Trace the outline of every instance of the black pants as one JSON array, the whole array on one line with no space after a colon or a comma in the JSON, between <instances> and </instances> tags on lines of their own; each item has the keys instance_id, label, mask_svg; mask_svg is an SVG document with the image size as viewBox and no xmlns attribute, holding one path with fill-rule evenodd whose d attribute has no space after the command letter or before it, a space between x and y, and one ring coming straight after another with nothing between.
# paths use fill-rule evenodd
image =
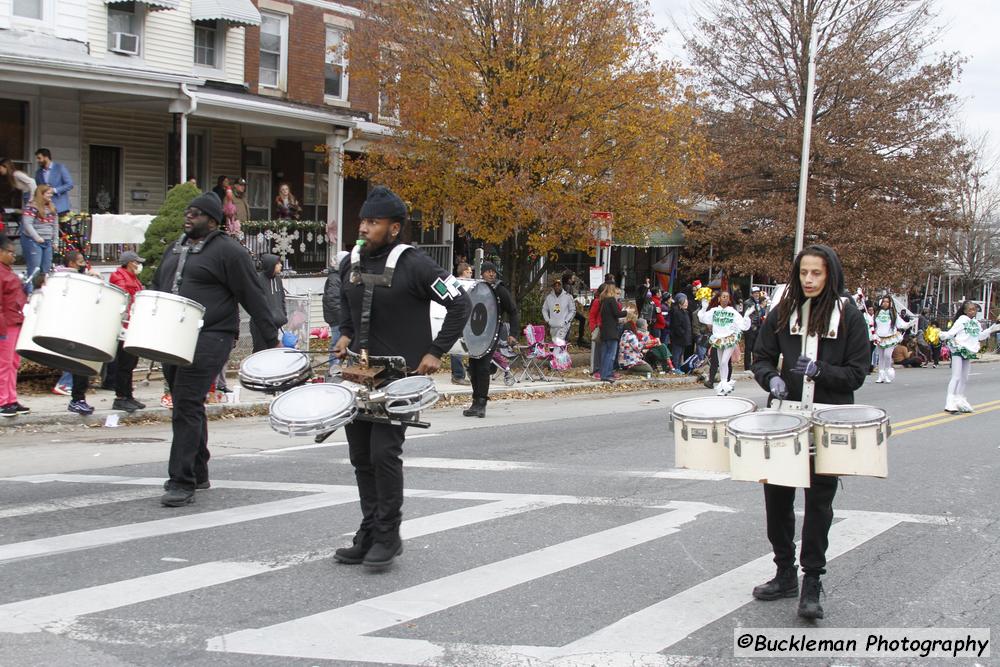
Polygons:
<instances>
[{"instance_id":1,"label":"black pants","mask_svg":"<svg viewBox=\"0 0 1000 667\"><path fill-rule=\"evenodd\" d=\"M804 573L817 576L825 574L826 556L833 516L832 503L837 490L838 476L815 475L811 462L810 477L810 488L805 489L805 510L802 528L800 563ZM796 488L764 484L764 491L768 538L774 551L774 561L778 568L789 568L795 565L795 522L794 507Z\"/></svg>"},{"instance_id":2,"label":"black pants","mask_svg":"<svg viewBox=\"0 0 1000 667\"><path fill-rule=\"evenodd\" d=\"M234 337L231 333L203 332L199 334L192 365L186 366L164 364L164 373L172 395L173 403L172 419L173 435L168 467L171 483L182 488L193 490L197 483L208 480L208 463L210 455L207 445L208 437L207 420L204 401L211 386L226 360L232 347Z\"/></svg>"},{"instance_id":3,"label":"black pants","mask_svg":"<svg viewBox=\"0 0 1000 667\"><path fill-rule=\"evenodd\" d=\"M116 397L121 398L133 398L133 382L132 375L139 361L138 357L129 353L123 349L123 342L119 341L117 353L115 361L115 374L114 381Z\"/></svg>"},{"instance_id":4,"label":"black pants","mask_svg":"<svg viewBox=\"0 0 1000 667\"><path fill-rule=\"evenodd\" d=\"M574 321L579 322L579 327L577 339L577 345L583 347L587 345L588 323L587 316L578 311L574 314ZM567 332L567 338L571 337L570 332Z\"/></svg>"},{"instance_id":5,"label":"black pants","mask_svg":"<svg viewBox=\"0 0 1000 667\"><path fill-rule=\"evenodd\" d=\"M252 352L255 353L272 347L268 343L260 329L253 320L251 320L249 326L252 342Z\"/></svg>"},{"instance_id":6,"label":"black pants","mask_svg":"<svg viewBox=\"0 0 1000 667\"><path fill-rule=\"evenodd\" d=\"M930 345L931 353L932 363L936 365L940 363L940 357L941 347L940 343L935 345Z\"/></svg>"},{"instance_id":7,"label":"black pants","mask_svg":"<svg viewBox=\"0 0 1000 667\"><path fill-rule=\"evenodd\" d=\"M491 371L491 359L492 355L489 354L479 359L469 358L468 363L469 376L473 392L472 394L473 400L477 400L488 401Z\"/></svg>"},{"instance_id":8,"label":"black pants","mask_svg":"<svg viewBox=\"0 0 1000 667\"><path fill-rule=\"evenodd\" d=\"M81 401L85 400L86 393L89 386L90 379L88 376L80 375L72 375L72 380L71 401Z\"/></svg>"},{"instance_id":9,"label":"black pants","mask_svg":"<svg viewBox=\"0 0 1000 667\"><path fill-rule=\"evenodd\" d=\"M345 425L350 460L354 468L363 518L360 530L373 532L376 542L381 537L391 540L398 535L403 501L403 463L401 457L406 427L358 421Z\"/></svg>"},{"instance_id":10,"label":"black pants","mask_svg":"<svg viewBox=\"0 0 1000 667\"><path fill-rule=\"evenodd\" d=\"M756 328L751 327L745 334L744 339L743 353L745 370L751 370L753 349L757 338L758 332Z\"/></svg>"}]
</instances>

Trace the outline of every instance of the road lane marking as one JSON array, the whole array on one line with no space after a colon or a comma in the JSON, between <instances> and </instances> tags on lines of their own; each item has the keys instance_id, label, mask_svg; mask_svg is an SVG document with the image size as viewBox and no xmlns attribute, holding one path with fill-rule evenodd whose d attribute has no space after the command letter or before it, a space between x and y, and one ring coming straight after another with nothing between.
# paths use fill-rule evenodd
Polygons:
<instances>
[{"instance_id":1,"label":"road lane marking","mask_svg":"<svg viewBox=\"0 0 1000 667\"><path fill-rule=\"evenodd\" d=\"M894 433L898 427L902 427L930 420L936 419L942 416L942 412L938 412L902 421L893 421L892 425ZM1000 406L1000 399L996 400L990 401L974 406L974 409L979 410L993 406Z\"/></svg>"},{"instance_id":2,"label":"road lane marking","mask_svg":"<svg viewBox=\"0 0 1000 667\"><path fill-rule=\"evenodd\" d=\"M117 526L9 544L0 545L0 562L47 556L73 551L89 549L142 539L212 528L357 502L357 490L353 487L342 487L339 492L315 494L229 509L177 516L165 519Z\"/></svg>"},{"instance_id":3,"label":"road lane marking","mask_svg":"<svg viewBox=\"0 0 1000 667\"><path fill-rule=\"evenodd\" d=\"M153 600L330 558L335 548L281 556L269 563L216 561L155 574L17 602L0 606L0 632L21 633L44 631L64 634L77 617ZM543 497L525 495L463 508L441 512L407 521L403 525L403 538L411 539L563 504L559 496Z\"/></svg>"},{"instance_id":4,"label":"road lane marking","mask_svg":"<svg viewBox=\"0 0 1000 667\"><path fill-rule=\"evenodd\" d=\"M934 415L942 418L933 421L908 427L899 430L893 429L893 436L899 435L931 427L949 423L955 421L965 419L990 412L1000 410L1000 405L995 405L981 410L979 406L975 406L977 411L972 413L964 413L946 416Z\"/></svg>"},{"instance_id":5,"label":"road lane marking","mask_svg":"<svg viewBox=\"0 0 1000 667\"><path fill-rule=\"evenodd\" d=\"M107 492L59 498L32 503L0 507L0 519L53 512L71 509L77 509L130 501L153 498L162 493L143 488L144 489L125 489Z\"/></svg>"},{"instance_id":6,"label":"road lane marking","mask_svg":"<svg viewBox=\"0 0 1000 667\"><path fill-rule=\"evenodd\" d=\"M258 629L244 630L208 639L207 648L212 651L301 658L415 665L491 664L536 665L545 660L553 664L624 665L672 665L673 656L659 653L704 627L750 603L752 587L773 574L773 555L767 554L623 618L565 646L515 646L438 643L424 640L366 636L372 633L426 616L621 550L622 532L631 546L675 532L680 527L667 525L675 512L614 529L335 609ZM833 560L909 519L911 515L853 511L832 527L828 557ZM593 539L603 544L580 544Z\"/></svg>"},{"instance_id":7,"label":"road lane marking","mask_svg":"<svg viewBox=\"0 0 1000 667\"><path fill-rule=\"evenodd\" d=\"M401 662L405 664L417 664L440 657L441 649L432 643L415 640L403 640L402 650L394 650L397 640L366 637L364 635L437 612L569 569L675 533L706 511L734 511L727 508L695 503L674 502L672 511L495 562L339 608L262 628L244 630L208 639L207 650L265 655L297 656L306 658L372 662Z\"/></svg>"}]
</instances>

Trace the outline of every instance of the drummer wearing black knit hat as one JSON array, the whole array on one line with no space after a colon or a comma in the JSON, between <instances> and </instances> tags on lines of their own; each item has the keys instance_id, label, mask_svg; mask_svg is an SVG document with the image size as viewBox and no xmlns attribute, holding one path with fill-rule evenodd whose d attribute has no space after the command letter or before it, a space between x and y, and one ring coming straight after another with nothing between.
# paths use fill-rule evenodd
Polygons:
<instances>
[{"instance_id":1,"label":"drummer wearing black knit hat","mask_svg":"<svg viewBox=\"0 0 1000 667\"><path fill-rule=\"evenodd\" d=\"M349 350L355 353L367 352L370 356L397 356L405 358L407 369L428 376L440 368L442 357L460 337L472 305L457 280L425 254L399 242L408 212L404 202L387 187L374 187L360 211L359 247L339 265L341 279L340 334L333 351L340 359L346 358ZM342 564L363 564L374 569L388 567L403 550L400 532L403 498L403 468L401 456L406 426L357 420L345 426L351 463L354 467L363 518L351 546L336 550L334 558ZM433 300L447 308L446 317L436 338L431 337L430 304Z\"/></svg>"},{"instance_id":2,"label":"drummer wearing black knit hat","mask_svg":"<svg viewBox=\"0 0 1000 667\"><path fill-rule=\"evenodd\" d=\"M223 213L221 201L214 192L207 192L191 201L185 212L184 235L166 249L151 284L152 289L176 294L201 304L205 309L192 364L188 366L164 364L164 373L173 397L173 435L169 464L169 476L161 502L164 506L177 507L194 502L195 489L206 489L210 487L207 464L209 459L207 422L204 404L205 396L229 355L240 324L239 305L246 309L270 347L277 346L277 329L249 253L235 240L220 229Z\"/></svg>"}]
</instances>

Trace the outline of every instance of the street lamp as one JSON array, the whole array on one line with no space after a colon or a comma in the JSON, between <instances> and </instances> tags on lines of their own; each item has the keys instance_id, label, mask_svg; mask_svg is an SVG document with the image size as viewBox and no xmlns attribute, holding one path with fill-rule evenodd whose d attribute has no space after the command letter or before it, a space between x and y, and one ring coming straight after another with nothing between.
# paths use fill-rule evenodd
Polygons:
<instances>
[{"instance_id":1,"label":"street lamp","mask_svg":"<svg viewBox=\"0 0 1000 667\"><path fill-rule=\"evenodd\" d=\"M818 39L818 30L833 23L845 14L869 3L859 1L822 23L813 22L811 26L809 41L807 45L807 76L805 108L797 208L795 242L793 260L802 249L804 244L804 230L807 189L814 95L815 75L814 47Z\"/></svg>"}]
</instances>

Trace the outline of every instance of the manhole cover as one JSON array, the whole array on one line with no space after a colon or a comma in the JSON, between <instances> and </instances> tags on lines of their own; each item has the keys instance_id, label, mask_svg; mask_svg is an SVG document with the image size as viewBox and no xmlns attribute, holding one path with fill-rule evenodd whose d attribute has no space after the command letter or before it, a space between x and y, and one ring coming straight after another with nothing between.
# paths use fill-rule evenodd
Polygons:
<instances>
[{"instance_id":1,"label":"manhole cover","mask_svg":"<svg viewBox=\"0 0 1000 667\"><path fill-rule=\"evenodd\" d=\"M118 444L132 444L155 443L165 442L166 438L146 437L120 437L116 438L102 438L86 440L85 442L88 442L98 444L107 444L111 445Z\"/></svg>"}]
</instances>

